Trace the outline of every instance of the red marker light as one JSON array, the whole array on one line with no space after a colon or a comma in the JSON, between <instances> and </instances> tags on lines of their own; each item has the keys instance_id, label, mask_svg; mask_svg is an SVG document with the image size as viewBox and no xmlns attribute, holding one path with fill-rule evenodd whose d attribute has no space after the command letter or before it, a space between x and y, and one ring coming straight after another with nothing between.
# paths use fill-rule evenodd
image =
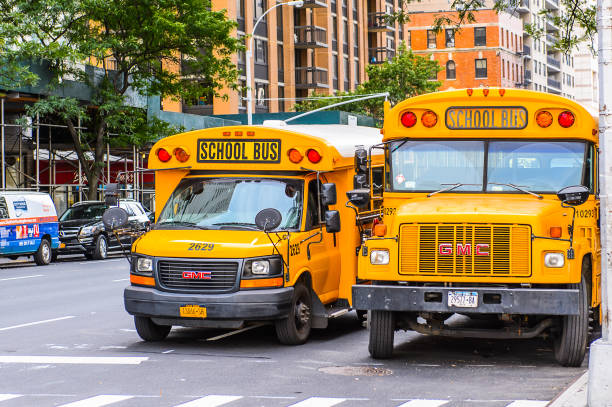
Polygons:
<instances>
[{"instance_id":1,"label":"red marker light","mask_svg":"<svg viewBox=\"0 0 612 407\"><path fill-rule=\"evenodd\" d=\"M559 123L562 127L567 128L571 127L574 123L575 122L575 118L572 112L568 111L564 111L558 115L558 121Z\"/></svg>"},{"instance_id":2,"label":"red marker light","mask_svg":"<svg viewBox=\"0 0 612 407\"><path fill-rule=\"evenodd\" d=\"M401 117L401 122L405 127L409 128L413 127L416 123L417 119L416 115L412 112L408 111L409 112L404 112Z\"/></svg>"},{"instance_id":3,"label":"red marker light","mask_svg":"<svg viewBox=\"0 0 612 407\"><path fill-rule=\"evenodd\" d=\"M190 157L188 153L182 148L180 147L176 147L178 148L174 149L174 154L178 161L182 163L186 162L189 158Z\"/></svg>"},{"instance_id":4,"label":"red marker light","mask_svg":"<svg viewBox=\"0 0 612 407\"><path fill-rule=\"evenodd\" d=\"M467 91L468 96L472 96L473 93L473 89L469 88L465 91Z\"/></svg>"},{"instance_id":5,"label":"red marker light","mask_svg":"<svg viewBox=\"0 0 612 407\"><path fill-rule=\"evenodd\" d=\"M171 156L169 152L163 148L159 148L157 151L157 155L158 159L162 162L168 162L171 158Z\"/></svg>"},{"instance_id":6,"label":"red marker light","mask_svg":"<svg viewBox=\"0 0 612 407\"><path fill-rule=\"evenodd\" d=\"M430 110L424 113L421 117L421 121L424 126L428 128L430 128L436 125L437 121L437 114Z\"/></svg>"},{"instance_id":7,"label":"red marker light","mask_svg":"<svg viewBox=\"0 0 612 407\"><path fill-rule=\"evenodd\" d=\"M501 89L500 87L499 91L499 95L503 97L505 93L505 89Z\"/></svg>"},{"instance_id":8,"label":"red marker light","mask_svg":"<svg viewBox=\"0 0 612 407\"><path fill-rule=\"evenodd\" d=\"M322 157L320 154L320 153L313 149L309 149L308 151L307 149L306 155L309 161L315 164L321 161Z\"/></svg>"},{"instance_id":9,"label":"red marker light","mask_svg":"<svg viewBox=\"0 0 612 407\"><path fill-rule=\"evenodd\" d=\"M553 118L552 114L547 111L540 111L536 116L536 121L539 126L543 128L547 128L548 127L552 124Z\"/></svg>"},{"instance_id":10,"label":"red marker light","mask_svg":"<svg viewBox=\"0 0 612 407\"><path fill-rule=\"evenodd\" d=\"M489 90L490 89L487 88L483 89L483 94L485 97L488 96L489 92Z\"/></svg>"}]
</instances>

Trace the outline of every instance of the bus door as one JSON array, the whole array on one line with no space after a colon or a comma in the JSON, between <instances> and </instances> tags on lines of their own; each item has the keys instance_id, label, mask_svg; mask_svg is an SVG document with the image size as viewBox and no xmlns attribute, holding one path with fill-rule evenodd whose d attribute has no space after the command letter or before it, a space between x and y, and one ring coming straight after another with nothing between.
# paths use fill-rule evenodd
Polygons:
<instances>
[{"instance_id":1,"label":"bus door","mask_svg":"<svg viewBox=\"0 0 612 407\"><path fill-rule=\"evenodd\" d=\"M305 219L305 225L306 237L313 236L302 244L301 250L307 254L310 253L310 259L307 258L308 264L312 274L313 280L313 290L325 301L325 294L329 294L335 298L336 294L332 293L338 290L340 274L340 256L338 244L334 244L334 234L326 232L325 227L321 227L322 219L318 216L324 217L327 207L321 207L319 212L319 198L320 182L317 182L316 175L307 179L307 188Z\"/></svg>"}]
</instances>

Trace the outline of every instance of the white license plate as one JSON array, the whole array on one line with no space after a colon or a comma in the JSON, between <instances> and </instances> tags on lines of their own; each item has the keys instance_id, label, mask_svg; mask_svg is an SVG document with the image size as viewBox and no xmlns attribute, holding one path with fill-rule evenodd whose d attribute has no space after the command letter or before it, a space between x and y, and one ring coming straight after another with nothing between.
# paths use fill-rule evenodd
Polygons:
<instances>
[{"instance_id":1,"label":"white license plate","mask_svg":"<svg viewBox=\"0 0 612 407\"><path fill-rule=\"evenodd\" d=\"M456 306L454 307L474 308L478 306L478 292L460 291L448 291L448 307Z\"/></svg>"}]
</instances>

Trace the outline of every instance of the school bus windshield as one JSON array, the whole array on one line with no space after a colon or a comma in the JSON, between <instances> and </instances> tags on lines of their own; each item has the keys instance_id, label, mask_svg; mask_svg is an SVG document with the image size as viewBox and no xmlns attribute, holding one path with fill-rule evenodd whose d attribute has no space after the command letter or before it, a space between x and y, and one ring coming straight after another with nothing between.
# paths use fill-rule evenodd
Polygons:
<instances>
[{"instance_id":1,"label":"school bus windshield","mask_svg":"<svg viewBox=\"0 0 612 407\"><path fill-rule=\"evenodd\" d=\"M518 190L514 186L534 192L556 192L564 187L574 185L592 185L589 179L583 179L583 174L591 174L590 170L584 171L585 159L586 146L586 142L572 141L543 141L521 140L488 141L478 140L398 140L390 143L391 161L390 187L393 192L425 192L436 191L459 184L452 191L508 192ZM591 165L592 157L586 156L587 167Z\"/></svg>"},{"instance_id":2,"label":"school bus windshield","mask_svg":"<svg viewBox=\"0 0 612 407\"><path fill-rule=\"evenodd\" d=\"M182 180L173 193L160 215L157 224L156 228L171 227L193 227L209 229L259 230L255 223L255 217L261 209L272 208L279 210L282 216L282 222L277 230L294 230L299 229L303 200L302 196L303 182L299 180L287 179L221 178L187 178Z\"/></svg>"}]
</instances>

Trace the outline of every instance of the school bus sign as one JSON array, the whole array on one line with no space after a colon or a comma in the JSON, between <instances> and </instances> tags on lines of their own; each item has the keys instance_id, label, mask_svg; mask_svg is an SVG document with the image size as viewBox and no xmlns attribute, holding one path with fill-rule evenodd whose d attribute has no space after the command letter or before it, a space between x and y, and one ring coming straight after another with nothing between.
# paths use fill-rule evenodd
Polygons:
<instances>
[{"instance_id":1,"label":"school bus sign","mask_svg":"<svg viewBox=\"0 0 612 407\"><path fill-rule=\"evenodd\" d=\"M492 107L451 107L446 110L446 124L447 128L457 130L480 130L503 129L515 130L524 128L528 125L527 111L524 107L518 106L510 107L506 106Z\"/></svg>"}]
</instances>

